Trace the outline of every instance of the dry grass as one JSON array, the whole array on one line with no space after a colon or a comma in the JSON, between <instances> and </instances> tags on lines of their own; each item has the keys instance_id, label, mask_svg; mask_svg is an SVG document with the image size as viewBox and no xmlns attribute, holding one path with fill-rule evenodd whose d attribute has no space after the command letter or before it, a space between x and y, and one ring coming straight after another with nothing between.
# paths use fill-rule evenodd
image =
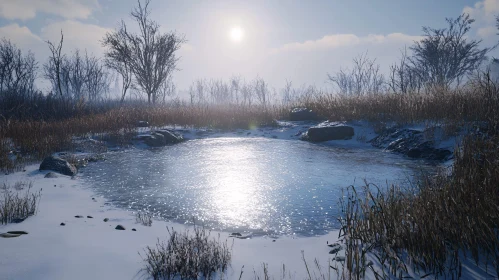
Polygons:
<instances>
[{"instance_id":1,"label":"dry grass","mask_svg":"<svg viewBox=\"0 0 499 280\"><path fill-rule=\"evenodd\" d=\"M143 120L147 121L153 126L176 125L185 126L208 127L224 129L246 128L257 126L272 125L277 115L277 111L273 109L266 109L257 106L251 107L225 106L167 107L158 107L141 106L137 108L126 107L110 110L104 113L54 121L45 121L27 120L23 121L15 120L0 122L0 169L8 169L16 165L8 156L11 152L12 146L18 149L18 154L37 160L57 151L72 150L74 146L72 141L73 137L81 137L95 135L105 135L103 140L113 140L116 144L126 145L136 133L136 125L138 121Z\"/></svg>"},{"instance_id":2,"label":"dry grass","mask_svg":"<svg viewBox=\"0 0 499 280\"><path fill-rule=\"evenodd\" d=\"M157 241L156 247L146 247L144 257L145 265L143 272L146 276L155 279L214 279L217 273L221 274L226 271L231 260L231 251L226 241L222 242L219 235L218 239L210 238L210 232L202 228L195 227L192 234L188 231L181 233L172 230L167 230L170 236L166 242Z\"/></svg>"},{"instance_id":3,"label":"dry grass","mask_svg":"<svg viewBox=\"0 0 499 280\"><path fill-rule=\"evenodd\" d=\"M153 220L152 221L153 215L153 214L149 212L144 212L138 211L140 212L136 212L135 216L136 220L136 223L139 223L145 226L152 226Z\"/></svg>"},{"instance_id":4,"label":"dry grass","mask_svg":"<svg viewBox=\"0 0 499 280\"><path fill-rule=\"evenodd\" d=\"M384 270L375 272L380 279L406 276L410 269L421 276L427 275L442 275L452 278L460 278L462 271L463 256L477 262L491 263L499 273L499 154L498 137L484 138L470 136L465 139L461 148L456 150L454 166L451 175L443 171L432 177L428 176L418 184L416 189L407 190L394 186L382 191L372 185L367 185L359 192L350 186L346 200L342 202L344 215L340 220L346 248L346 258L345 267L350 279L361 279L368 268L374 270L368 262L368 254L375 257Z\"/></svg>"},{"instance_id":5,"label":"dry grass","mask_svg":"<svg viewBox=\"0 0 499 280\"><path fill-rule=\"evenodd\" d=\"M31 192L32 186L32 182L17 182L12 186L11 186L4 182L0 189L0 224L6 224L18 220L23 220L30 216L35 215L41 196L41 190L36 193Z\"/></svg>"}]
</instances>

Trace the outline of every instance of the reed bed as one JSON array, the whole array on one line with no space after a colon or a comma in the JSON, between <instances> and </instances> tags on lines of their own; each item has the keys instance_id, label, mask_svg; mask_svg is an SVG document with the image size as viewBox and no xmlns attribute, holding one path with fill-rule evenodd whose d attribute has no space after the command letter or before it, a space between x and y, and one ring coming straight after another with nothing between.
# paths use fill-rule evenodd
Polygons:
<instances>
[{"instance_id":1,"label":"reed bed","mask_svg":"<svg viewBox=\"0 0 499 280\"><path fill-rule=\"evenodd\" d=\"M499 137L468 136L455 152L455 162L451 172L441 171L435 176L427 176L410 189L403 189L397 186L391 186L382 191L376 186L367 184L361 191L351 186L342 202L343 216L340 220L342 226L341 230L346 249L346 258L344 269L350 279L361 279L369 269L378 279L401 278L413 273L419 276L442 276L454 279L461 278L463 262L468 258L476 263L483 262L487 268L492 268L499 273ZM369 259L369 255L380 264L381 270L375 270ZM498 273L490 277L499 277Z\"/></svg>"}]
</instances>

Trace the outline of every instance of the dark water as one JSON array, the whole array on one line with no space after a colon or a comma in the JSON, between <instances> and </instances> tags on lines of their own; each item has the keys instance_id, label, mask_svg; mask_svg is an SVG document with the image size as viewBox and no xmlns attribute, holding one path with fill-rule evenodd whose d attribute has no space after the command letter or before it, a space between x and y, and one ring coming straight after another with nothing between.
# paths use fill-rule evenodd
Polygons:
<instances>
[{"instance_id":1,"label":"dark water","mask_svg":"<svg viewBox=\"0 0 499 280\"><path fill-rule=\"evenodd\" d=\"M153 149L138 149L109 153L106 161L92 164L82 170L82 177L87 180L95 191L106 198L115 206L134 210L147 209L166 219L183 223L195 219L197 224L203 224L212 229L231 231L249 231L255 234L295 234L305 236L324 233L338 227L337 218L340 214L339 199L342 195L342 189L350 185L362 185L364 179L371 183L386 186L387 182L405 182L418 171L421 163L375 149L347 149L330 147L306 142L259 138L216 138L190 141L173 146Z\"/></svg>"}]
</instances>

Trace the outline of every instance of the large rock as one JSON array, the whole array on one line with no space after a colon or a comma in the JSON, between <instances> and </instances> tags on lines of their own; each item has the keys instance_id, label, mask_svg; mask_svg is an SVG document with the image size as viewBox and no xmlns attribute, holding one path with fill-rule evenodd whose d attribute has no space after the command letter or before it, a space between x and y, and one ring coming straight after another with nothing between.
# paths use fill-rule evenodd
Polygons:
<instances>
[{"instance_id":1,"label":"large rock","mask_svg":"<svg viewBox=\"0 0 499 280\"><path fill-rule=\"evenodd\" d=\"M165 145L165 140L163 135L155 132L151 133L150 137L146 138L144 142L149 146L154 147L160 147Z\"/></svg>"},{"instance_id":2,"label":"large rock","mask_svg":"<svg viewBox=\"0 0 499 280\"><path fill-rule=\"evenodd\" d=\"M77 174L77 169L76 167L65 160L58 157L53 156L49 156L44 159L40 165L39 170L49 170L65 175L72 176Z\"/></svg>"},{"instance_id":3,"label":"large rock","mask_svg":"<svg viewBox=\"0 0 499 280\"><path fill-rule=\"evenodd\" d=\"M175 144L183 141L184 140L182 135L174 133L173 131L165 129L161 129L163 130L158 130L155 132L163 135L165 140L165 144Z\"/></svg>"},{"instance_id":4,"label":"large rock","mask_svg":"<svg viewBox=\"0 0 499 280\"><path fill-rule=\"evenodd\" d=\"M145 143L150 146L153 147L159 147L171 144L175 144L183 141L184 139L182 135L174 133L175 132L165 129L161 129L163 130L158 130L154 132L147 136L143 135L141 136Z\"/></svg>"},{"instance_id":5,"label":"large rock","mask_svg":"<svg viewBox=\"0 0 499 280\"><path fill-rule=\"evenodd\" d=\"M354 131L353 127L348 126L344 125L336 125L332 126L318 126L309 128L303 140L314 142L318 142L334 140L343 140L352 138L354 135Z\"/></svg>"},{"instance_id":6,"label":"large rock","mask_svg":"<svg viewBox=\"0 0 499 280\"><path fill-rule=\"evenodd\" d=\"M390 128L385 130L376 137L370 141L372 145L379 148L383 148L386 150L406 155L410 158L432 160L439 161L443 161L448 159L452 156L452 152L447 149L435 148L433 141L426 140L423 131L401 128Z\"/></svg>"},{"instance_id":7,"label":"large rock","mask_svg":"<svg viewBox=\"0 0 499 280\"><path fill-rule=\"evenodd\" d=\"M316 120L318 119L318 115L314 112L313 111L308 109L309 108L295 108L293 109L292 109L289 115L289 119L292 121L307 121Z\"/></svg>"}]
</instances>

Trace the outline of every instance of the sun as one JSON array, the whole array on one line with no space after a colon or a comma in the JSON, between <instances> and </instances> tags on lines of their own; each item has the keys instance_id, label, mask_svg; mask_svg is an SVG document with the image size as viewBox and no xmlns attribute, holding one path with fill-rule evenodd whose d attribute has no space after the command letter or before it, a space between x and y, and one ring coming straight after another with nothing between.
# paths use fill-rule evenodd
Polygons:
<instances>
[{"instance_id":1,"label":"sun","mask_svg":"<svg viewBox=\"0 0 499 280\"><path fill-rule=\"evenodd\" d=\"M233 27L232 27L229 34L230 38L233 42L238 42L242 41L242 40L244 36L244 31L241 27L237 26Z\"/></svg>"}]
</instances>

